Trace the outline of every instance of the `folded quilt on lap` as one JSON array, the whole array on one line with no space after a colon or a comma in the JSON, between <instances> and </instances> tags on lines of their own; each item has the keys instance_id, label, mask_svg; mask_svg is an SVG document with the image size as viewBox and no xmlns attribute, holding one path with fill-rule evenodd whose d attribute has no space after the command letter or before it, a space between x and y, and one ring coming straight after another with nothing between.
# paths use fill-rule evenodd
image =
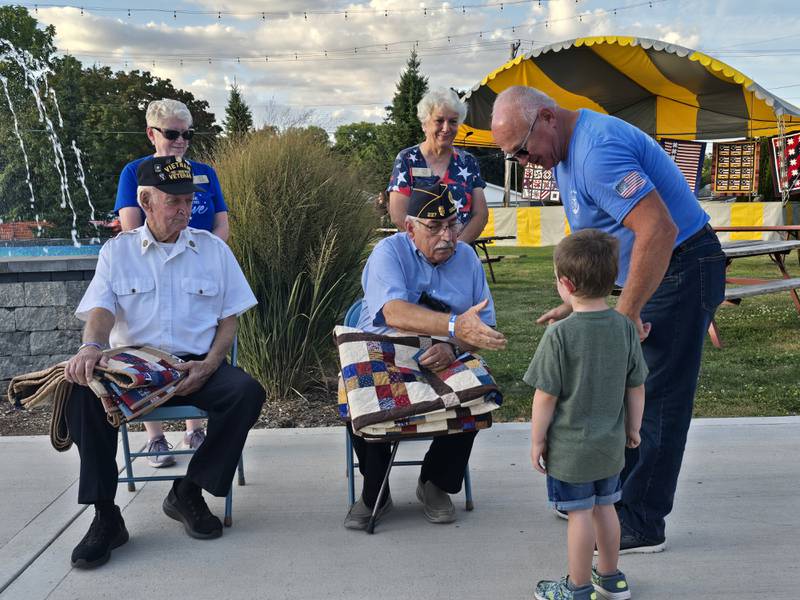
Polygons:
<instances>
[{"instance_id":1,"label":"folded quilt on lap","mask_svg":"<svg viewBox=\"0 0 800 600\"><path fill-rule=\"evenodd\" d=\"M172 397L182 373L172 367L182 359L155 348L144 346L128 346L104 351L109 363L105 366L96 365L94 372L94 377L89 386L102 403L110 424L116 428L124 421L129 421L146 414ZM71 447L72 443L65 421L65 405L70 395L73 383L66 381L64 374L65 362L61 362L47 369L17 376L11 380L8 390L8 398L15 406L27 408L49 402L53 406L50 427L51 443L56 450L65 451Z\"/></svg>"},{"instance_id":2,"label":"folded quilt on lap","mask_svg":"<svg viewBox=\"0 0 800 600\"><path fill-rule=\"evenodd\" d=\"M502 396L483 359L478 354L466 353L459 356L445 370L434 372L419 365L414 357L434 344L448 342L427 336L370 334L351 327L337 326L334 331L341 367L339 383L339 410L341 418L352 421L354 432L368 438L385 438L442 435L488 428L491 424L491 412L501 405Z\"/></svg>"}]
</instances>

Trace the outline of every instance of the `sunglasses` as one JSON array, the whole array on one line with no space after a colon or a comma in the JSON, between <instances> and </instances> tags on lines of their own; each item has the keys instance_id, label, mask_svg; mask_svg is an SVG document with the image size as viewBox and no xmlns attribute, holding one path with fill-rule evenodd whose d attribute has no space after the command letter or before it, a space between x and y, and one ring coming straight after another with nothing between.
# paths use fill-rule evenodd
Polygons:
<instances>
[{"instance_id":1,"label":"sunglasses","mask_svg":"<svg viewBox=\"0 0 800 600\"><path fill-rule=\"evenodd\" d=\"M538 120L538 113L536 117L531 124L527 133L523 141L517 150L512 153L507 153L505 156L505 160L515 162L519 162L519 157L528 157L529 153L527 149L527 144L531 134L535 125Z\"/></svg>"},{"instance_id":2,"label":"sunglasses","mask_svg":"<svg viewBox=\"0 0 800 600\"><path fill-rule=\"evenodd\" d=\"M188 141L192 139L196 130L190 129L182 131L170 129L164 129L157 127L152 127L152 129L159 131L167 140L172 141L176 140L180 137Z\"/></svg>"}]
</instances>

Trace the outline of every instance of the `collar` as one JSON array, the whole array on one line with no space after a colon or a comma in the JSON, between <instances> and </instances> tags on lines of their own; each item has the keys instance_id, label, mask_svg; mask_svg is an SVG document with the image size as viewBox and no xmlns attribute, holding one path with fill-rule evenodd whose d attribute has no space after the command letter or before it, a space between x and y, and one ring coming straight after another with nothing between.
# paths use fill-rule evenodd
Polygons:
<instances>
[{"instance_id":1,"label":"collar","mask_svg":"<svg viewBox=\"0 0 800 600\"><path fill-rule=\"evenodd\" d=\"M194 251L195 253L199 253L198 245L194 235L190 230L188 226L180 232L179 236L175 242L175 250L173 253L174 256L182 252L188 248ZM140 242L139 247L142 255L149 249L157 246L158 242L153 235L146 223L138 229Z\"/></svg>"}]
</instances>

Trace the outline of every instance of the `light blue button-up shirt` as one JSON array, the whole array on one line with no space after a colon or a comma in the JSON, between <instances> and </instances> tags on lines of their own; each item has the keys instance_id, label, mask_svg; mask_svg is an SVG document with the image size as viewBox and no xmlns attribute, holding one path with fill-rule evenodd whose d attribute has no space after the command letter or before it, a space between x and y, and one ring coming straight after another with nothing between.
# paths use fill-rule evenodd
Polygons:
<instances>
[{"instance_id":1,"label":"light blue button-up shirt","mask_svg":"<svg viewBox=\"0 0 800 600\"><path fill-rule=\"evenodd\" d=\"M393 333L393 329L387 326L382 310L385 304L392 300L401 300L417 305L423 292L436 299L449 305L454 313L461 314L484 299L489 299L488 305L480 314L481 321L493 327L496 323L493 301L482 265L476 254L467 243L458 242L454 253L447 261L434 265L418 250L409 236L403 232L384 239L376 245L368 260L362 275L362 287L364 291L364 302L358 327L362 330L378 334Z\"/></svg>"}]
</instances>

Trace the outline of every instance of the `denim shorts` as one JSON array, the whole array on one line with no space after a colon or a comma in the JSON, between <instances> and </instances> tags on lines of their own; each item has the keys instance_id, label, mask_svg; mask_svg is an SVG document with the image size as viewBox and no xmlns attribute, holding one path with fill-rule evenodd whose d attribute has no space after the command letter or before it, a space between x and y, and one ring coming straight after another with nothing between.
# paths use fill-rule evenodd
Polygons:
<instances>
[{"instance_id":1,"label":"denim shorts","mask_svg":"<svg viewBox=\"0 0 800 600\"><path fill-rule=\"evenodd\" d=\"M587 483L570 483L561 481L548 475L547 480L548 499L552 508L567 512L574 510L587 510L596 505L608 505L613 504L620 500L622 495L620 478L618 474L607 478Z\"/></svg>"}]
</instances>

